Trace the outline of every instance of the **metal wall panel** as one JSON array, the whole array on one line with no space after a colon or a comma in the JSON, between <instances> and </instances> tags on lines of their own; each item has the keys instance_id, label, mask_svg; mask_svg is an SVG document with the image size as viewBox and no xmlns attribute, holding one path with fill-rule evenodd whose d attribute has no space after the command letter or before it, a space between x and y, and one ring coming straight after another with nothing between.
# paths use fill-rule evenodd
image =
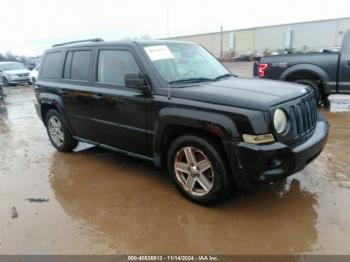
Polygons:
<instances>
[{"instance_id":1,"label":"metal wall panel","mask_svg":"<svg viewBox=\"0 0 350 262\"><path fill-rule=\"evenodd\" d=\"M314 51L328 47L340 46L344 35L345 31L350 29L350 18L335 19L320 21L271 26L242 30L224 31L222 34L222 50L224 55L233 51L237 54L247 54L251 52L262 52L267 49L274 51L282 50L286 48L286 42L291 35L291 48L297 50ZM221 50L221 33L219 32L205 34L179 37L167 38L170 39L195 42L204 46L216 56L220 58ZM234 43L234 49L230 48L230 44ZM234 41L229 39L234 35Z\"/></svg>"},{"instance_id":2,"label":"metal wall panel","mask_svg":"<svg viewBox=\"0 0 350 262\"><path fill-rule=\"evenodd\" d=\"M293 48L307 50L315 50L327 47L335 46L336 44L337 25L337 21L324 21L326 22L306 23L293 25Z\"/></svg>"},{"instance_id":3,"label":"metal wall panel","mask_svg":"<svg viewBox=\"0 0 350 262\"><path fill-rule=\"evenodd\" d=\"M255 41L256 37L255 33L255 29L250 29L248 30L244 30L236 31L235 34L236 35L235 40L236 41L235 46L235 50L237 53L241 53L248 54L254 52L256 48L255 45Z\"/></svg>"},{"instance_id":4,"label":"metal wall panel","mask_svg":"<svg viewBox=\"0 0 350 262\"><path fill-rule=\"evenodd\" d=\"M256 51L261 52L267 49L274 50L280 49L284 48L284 39L286 32L292 31L292 26L287 25L287 26L266 27L262 28L257 28L256 31Z\"/></svg>"}]
</instances>

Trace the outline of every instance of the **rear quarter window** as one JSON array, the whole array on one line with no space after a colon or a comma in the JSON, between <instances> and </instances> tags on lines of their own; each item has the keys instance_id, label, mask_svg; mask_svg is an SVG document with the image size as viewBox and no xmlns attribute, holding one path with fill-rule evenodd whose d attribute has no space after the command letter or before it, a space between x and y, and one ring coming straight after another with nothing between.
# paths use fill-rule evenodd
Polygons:
<instances>
[{"instance_id":1,"label":"rear quarter window","mask_svg":"<svg viewBox=\"0 0 350 262\"><path fill-rule=\"evenodd\" d=\"M52 79L56 79L58 77L60 69L60 65L62 52L61 51L57 52L47 53L44 59L44 64L43 62L42 68L40 74L42 78Z\"/></svg>"}]
</instances>

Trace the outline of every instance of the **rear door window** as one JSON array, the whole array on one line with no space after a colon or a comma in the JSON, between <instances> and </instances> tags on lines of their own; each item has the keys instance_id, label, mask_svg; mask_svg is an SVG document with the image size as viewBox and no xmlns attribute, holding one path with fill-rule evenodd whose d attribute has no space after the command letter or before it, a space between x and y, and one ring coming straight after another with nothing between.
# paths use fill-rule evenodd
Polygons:
<instances>
[{"instance_id":1,"label":"rear door window","mask_svg":"<svg viewBox=\"0 0 350 262\"><path fill-rule=\"evenodd\" d=\"M92 51L90 50L85 50L79 51L81 50L77 51L71 51L67 52L65 61L65 65L63 73L63 78L66 79L82 81L89 81L89 75L90 63L92 55Z\"/></svg>"},{"instance_id":2,"label":"rear door window","mask_svg":"<svg viewBox=\"0 0 350 262\"><path fill-rule=\"evenodd\" d=\"M124 77L126 73L140 73L140 70L138 66L136 61L133 56L129 51L121 50L100 50L98 58L97 79L98 83L114 85L125 86Z\"/></svg>"}]
</instances>

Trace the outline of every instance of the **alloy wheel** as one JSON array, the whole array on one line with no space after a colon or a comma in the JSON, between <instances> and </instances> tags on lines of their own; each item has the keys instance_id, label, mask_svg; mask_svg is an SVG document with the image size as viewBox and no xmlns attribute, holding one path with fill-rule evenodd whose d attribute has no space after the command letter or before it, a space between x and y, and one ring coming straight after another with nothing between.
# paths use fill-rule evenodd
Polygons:
<instances>
[{"instance_id":1,"label":"alloy wheel","mask_svg":"<svg viewBox=\"0 0 350 262\"><path fill-rule=\"evenodd\" d=\"M63 145L64 141L64 136L63 127L61 122L56 116L52 116L49 118L48 125L48 131L51 138L55 145L59 147Z\"/></svg>"},{"instance_id":2,"label":"alloy wheel","mask_svg":"<svg viewBox=\"0 0 350 262\"><path fill-rule=\"evenodd\" d=\"M174 162L174 169L176 176L176 178L182 187L188 192L195 196L203 196L209 193L213 186L214 182L214 172L213 167L210 161L206 155L200 150L196 148L191 146L187 146L180 149L177 153Z\"/></svg>"}]
</instances>

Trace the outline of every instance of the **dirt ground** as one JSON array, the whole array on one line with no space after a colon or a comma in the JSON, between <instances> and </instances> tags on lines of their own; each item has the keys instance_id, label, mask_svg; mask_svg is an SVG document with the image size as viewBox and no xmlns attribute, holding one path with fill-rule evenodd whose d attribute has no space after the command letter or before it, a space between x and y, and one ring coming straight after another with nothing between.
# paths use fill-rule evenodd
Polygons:
<instances>
[{"instance_id":1,"label":"dirt ground","mask_svg":"<svg viewBox=\"0 0 350 262\"><path fill-rule=\"evenodd\" d=\"M247 192L235 192L229 200L214 207L207 208L193 204L181 197L164 171L154 168L152 164L84 144L79 145L77 152L68 154L59 153L51 146L44 127L36 115L33 104L34 96L32 86L6 87L7 100L0 108L0 254L293 254L297 253L314 254L350 254L350 96L331 96L331 108L323 111L332 125L328 143L322 154L303 171L279 183L263 186ZM229 65L236 74L249 75L250 64Z\"/></svg>"}]
</instances>

